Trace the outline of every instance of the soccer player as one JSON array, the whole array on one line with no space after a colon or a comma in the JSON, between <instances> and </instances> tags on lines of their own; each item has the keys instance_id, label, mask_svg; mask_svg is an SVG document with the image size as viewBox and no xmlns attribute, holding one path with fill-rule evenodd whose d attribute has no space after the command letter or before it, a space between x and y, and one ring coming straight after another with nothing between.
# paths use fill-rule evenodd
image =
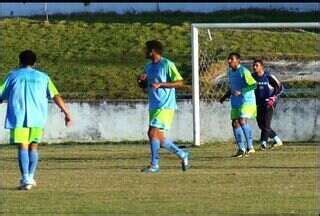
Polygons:
<instances>
[{"instance_id":1,"label":"soccer player","mask_svg":"<svg viewBox=\"0 0 320 216\"><path fill-rule=\"evenodd\" d=\"M256 82L252 76L250 71L246 68L240 64L240 54L236 53L230 53L228 57L228 61L229 67L227 74L229 83L229 90L220 100L221 104L227 98L231 97L231 116L233 131L237 146L238 150L234 157L243 157L247 155L247 153L254 153L253 140L252 130L250 126L247 122L247 119L256 117L256 103L254 91L256 87Z\"/></svg>"},{"instance_id":2,"label":"soccer player","mask_svg":"<svg viewBox=\"0 0 320 216\"><path fill-rule=\"evenodd\" d=\"M257 107L257 121L258 125L261 130L261 138L260 136L261 148L262 150L266 150L269 136L274 142L272 147L277 147L283 145L281 140L274 131L271 127L271 123L273 114L276 104L276 100L278 96L282 93L283 87L280 81L272 74L264 69L264 64L263 60L259 59L255 59L253 63L253 67L254 71L253 76L257 83L257 87L255 90L256 99Z\"/></svg>"},{"instance_id":3,"label":"soccer player","mask_svg":"<svg viewBox=\"0 0 320 216\"><path fill-rule=\"evenodd\" d=\"M10 142L18 145L18 161L21 174L20 185L19 189L29 190L34 186L36 186L35 177L38 161L39 154L38 156L37 144L41 142L43 131L47 117L48 107L48 99L53 99L53 100L65 115L65 123L68 127L71 122L71 118L63 100L48 75L34 68L33 67L36 61L36 56L34 52L30 50L25 50L19 54L20 67L11 71L6 78L4 83L0 88L0 101L7 100L7 110L5 124L5 128L10 130Z\"/></svg>"},{"instance_id":4,"label":"soccer player","mask_svg":"<svg viewBox=\"0 0 320 216\"><path fill-rule=\"evenodd\" d=\"M183 79L179 73L174 63L168 59L162 56L163 48L162 43L156 40L146 41L145 48L145 57L152 61L146 64L144 73L137 80L145 84L141 86L148 94L149 104L149 125L148 136L150 144L151 154L151 165L141 171L149 173L154 173L159 172L159 154L160 146L179 157L181 161L183 172L188 168L188 161L189 153L181 149L173 143L173 141L165 136L165 132L169 130L173 121L174 113L177 108L175 92L175 88L180 88L183 84Z\"/></svg>"}]
</instances>

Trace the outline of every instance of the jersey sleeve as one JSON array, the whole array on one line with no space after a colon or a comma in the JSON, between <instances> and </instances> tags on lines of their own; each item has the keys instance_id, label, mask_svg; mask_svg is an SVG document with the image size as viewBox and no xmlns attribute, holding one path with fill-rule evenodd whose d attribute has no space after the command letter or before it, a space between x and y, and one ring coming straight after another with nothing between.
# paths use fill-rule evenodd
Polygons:
<instances>
[{"instance_id":1,"label":"jersey sleeve","mask_svg":"<svg viewBox=\"0 0 320 216\"><path fill-rule=\"evenodd\" d=\"M51 99L55 96L60 94L59 93L56 87L50 78L49 78L47 90L47 95L49 99Z\"/></svg>"},{"instance_id":2,"label":"jersey sleeve","mask_svg":"<svg viewBox=\"0 0 320 216\"><path fill-rule=\"evenodd\" d=\"M0 101L6 100L7 98L8 82L9 84L8 78L6 78L2 85L0 87Z\"/></svg>"},{"instance_id":3,"label":"jersey sleeve","mask_svg":"<svg viewBox=\"0 0 320 216\"><path fill-rule=\"evenodd\" d=\"M246 86L242 89L242 93L245 93L252 90L256 89L256 81L253 77L250 71L246 69L243 72L243 76L245 80Z\"/></svg>"},{"instance_id":4,"label":"jersey sleeve","mask_svg":"<svg viewBox=\"0 0 320 216\"><path fill-rule=\"evenodd\" d=\"M169 65L168 73L170 81L172 82L176 81L180 81L183 80L183 79L179 72L174 63L170 62Z\"/></svg>"},{"instance_id":5,"label":"jersey sleeve","mask_svg":"<svg viewBox=\"0 0 320 216\"><path fill-rule=\"evenodd\" d=\"M270 74L268 78L269 80L270 85L274 88L273 96L274 94L274 96L278 96L281 95L282 91L283 93L283 86L281 82L272 74Z\"/></svg>"}]
</instances>

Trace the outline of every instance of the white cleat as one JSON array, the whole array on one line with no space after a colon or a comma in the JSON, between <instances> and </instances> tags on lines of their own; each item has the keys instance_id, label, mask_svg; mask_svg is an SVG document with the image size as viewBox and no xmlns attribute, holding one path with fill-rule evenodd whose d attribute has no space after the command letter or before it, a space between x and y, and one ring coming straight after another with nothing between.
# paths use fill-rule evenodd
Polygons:
<instances>
[{"instance_id":1,"label":"white cleat","mask_svg":"<svg viewBox=\"0 0 320 216\"><path fill-rule=\"evenodd\" d=\"M279 147L283 145L283 143L280 139L279 137L275 137L274 139L275 143L272 145L272 149L273 148Z\"/></svg>"},{"instance_id":2,"label":"white cleat","mask_svg":"<svg viewBox=\"0 0 320 216\"><path fill-rule=\"evenodd\" d=\"M36 181L33 179L31 181L31 185L34 187L38 186L37 185Z\"/></svg>"},{"instance_id":3,"label":"white cleat","mask_svg":"<svg viewBox=\"0 0 320 216\"><path fill-rule=\"evenodd\" d=\"M254 148L250 149L246 152L249 154L255 153L255 152Z\"/></svg>"},{"instance_id":4,"label":"white cleat","mask_svg":"<svg viewBox=\"0 0 320 216\"><path fill-rule=\"evenodd\" d=\"M24 190L31 190L33 186L32 184L28 184L24 186Z\"/></svg>"}]
</instances>

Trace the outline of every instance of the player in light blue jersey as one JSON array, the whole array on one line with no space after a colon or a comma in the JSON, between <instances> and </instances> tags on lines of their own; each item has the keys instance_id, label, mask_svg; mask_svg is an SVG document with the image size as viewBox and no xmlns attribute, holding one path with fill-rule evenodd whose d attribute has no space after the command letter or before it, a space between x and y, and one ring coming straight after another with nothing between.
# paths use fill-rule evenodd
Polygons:
<instances>
[{"instance_id":1,"label":"player in light blue jersey","mask_svg":"<svg viewBox=\"0 0 320 216\"><path fill-rule=\"evenodd\" d=\"M63 100L53 83L47 74L33 68L36 61L36 54L30 50L25 50L19 54L20 67L11 71L6 78L4 83L0 86L0 101L7 100L7 109L5 123L5 128L10 130L10 142L18 145L18 161L21 174L20 185L20 189L30 190L34 186L36 185L35 176L39 157L37 147L41 140L48 113L48 100L53 98L53 100L65 115L65 125L70 126L71 118Z\"/></svg>"},{"instance_id":2,"label":"player in light blue jersey","mask_svg":"<svg viewBox=\"0 0 320 216\"><path fill-rule=\"evenodd\" d=\"M256 82L252 76L250 71L242 65L240 63L240 55L237 53L229 53L228 60L229 68L227 73L229 82L229 91L220 99L221 104L226 98L230 97L231 101L231 117L234 136L237 144L238 150L234 157L242 157L247 155L247 153L254 153L255 151L253 145L253 138L251 126L248 124L247 119L254 118L256 117L257 110L256 105L256 100L254 90L256 87Z\"/></svg>"},{"instance_id":3,"label":"player in light blue jersey","mask_svg":"<svg viewBox=\"0 0 320 216\"><path fill-rule=\"evenodd\" d=\"M159 154L160 146L166 149L170 152L176 155L181 159L182 169L184 172L188 166L188 159L189 153L181 149L173 143L170 139L165 136L165 131L169 130L173 121L174 113L177 108L175 90L183 85L183 80L174 63L168 59L162 56L163 46L158 40L147 41L145 50L146 58L152 60L145 67L145 72L139 77L138 81L145 84L140 86L148 93L149 105L149 127L148 134L151 152L151 165L142 170L145 172L154 173L159 171Z\"/></svg>"}]
</instances>

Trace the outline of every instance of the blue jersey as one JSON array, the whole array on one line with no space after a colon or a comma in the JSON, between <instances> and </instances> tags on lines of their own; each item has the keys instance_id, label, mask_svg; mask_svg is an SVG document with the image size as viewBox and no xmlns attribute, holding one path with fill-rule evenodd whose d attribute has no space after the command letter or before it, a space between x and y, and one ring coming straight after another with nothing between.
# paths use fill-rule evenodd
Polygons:
<instances>
[{"instance_id":1,"label":"blue jersey","mask_svg":"<svg viewBox=\"0 0 320 216\"><path fill-rule=\"evenodd\" d=\"M249 104L256 104L254 90L256 86L256 82L253 78L249 70L240 64L236 70L234 70L230 68L228 71L227 76L228 74L229 85L231 92L238 91L242 93L238 96L236 96L231 94L231 104L232 108L239 108L244 105Z\"/></svg>"},{"instance_id":2,"label":"blue jersey","mask_svg":"<svg viewBox=\"0 0 320 216\"><path fill-rule=\"evenodd\" d=\"M272 96L276 96L280 95L283 90L283 87L279 80L273 75L268 71L265 71L263 75L262 76L258 76L256 72L252 74L253 78L257 81L257 89L256 87L255 92L257 103L257 105L265 105L266 103L266 99Z\"/></svg>"},{"instance_id":3,"label":"blue jersey","mask_svg":"<svg viewBox=\"0 0 320 216\"><path fill-rule=\"evenodd\" d=\"M177 109L176 101L175 88L160 88L156 89L152 88L151 84L153 83L172 82L180 80L183 80L174 63L167 59L168 58L161 57L160 61L156 63L150 62L145 67L145 73L147 74L148 88L149 110L160 109Z\"/></svg>"},{"instance_id":4,"label":"blue jersey","mask_svg":"<svg viewBox=\"0 0 320 216\"><path fill-rule=\"evenodd\" d=\"M7 77L4 83L0 88L0 100L7 100L7 110L5 124L5 128L9 129L25 127L36 127L43 128L47 119L48 107L48 99L53 97L58 94L58 91L48 76L44 73L30 67L21 68L11 71Z\"/></svg>"}]
</instances>

